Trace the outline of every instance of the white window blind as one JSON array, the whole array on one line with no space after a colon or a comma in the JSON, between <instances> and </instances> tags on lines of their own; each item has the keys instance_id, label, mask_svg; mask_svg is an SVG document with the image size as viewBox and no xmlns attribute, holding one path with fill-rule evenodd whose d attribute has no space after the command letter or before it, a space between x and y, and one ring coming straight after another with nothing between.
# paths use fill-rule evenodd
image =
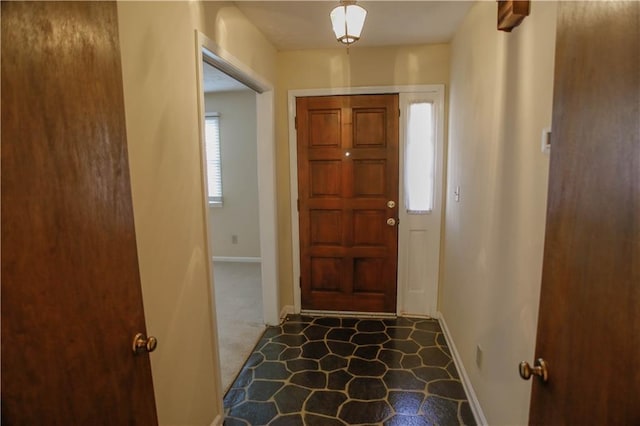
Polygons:
<instances>
[{"instance_id":1,"label":"white window blind","mask_svg":"<svg viewBox=\"0 0 640 426\"><path fill-rule=\"evenodd\" d=\"M407 212L414 214L428 214L433 210L434 194L435 162L435 141L434 110L432 102L415 102L410 104L408 109L405 160L405 201Z\"/></svg>"},{"instance_id":2,"label":"white window blind","mask_svg":"<svg viewBox=\"0 0 640 426\"><path fill-rule=\"evenodd\" d=\"M207 114L205 117L205 128L206 150L208 189L208 194L209 204L221 206L223 202L222 182L221 159L220 134L220 118L218 114Z\"/></svg>"}]
</instances>

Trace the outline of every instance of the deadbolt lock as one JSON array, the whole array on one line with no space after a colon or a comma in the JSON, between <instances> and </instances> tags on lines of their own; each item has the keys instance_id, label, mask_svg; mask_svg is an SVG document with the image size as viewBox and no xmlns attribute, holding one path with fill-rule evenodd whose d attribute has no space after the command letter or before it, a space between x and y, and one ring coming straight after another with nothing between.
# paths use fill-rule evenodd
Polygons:
<instances>
[{"instance_id":1,"label":"deadbolt lock","mask_svg":"<svg viewBox=\"0 0 640 426\"><path fill-rule=\"evenodd\" d=\"M395 201L391 200L390 199L387 203L387 207L390 208L394 208L396 204Z\"/></svg>"}]
</instances>

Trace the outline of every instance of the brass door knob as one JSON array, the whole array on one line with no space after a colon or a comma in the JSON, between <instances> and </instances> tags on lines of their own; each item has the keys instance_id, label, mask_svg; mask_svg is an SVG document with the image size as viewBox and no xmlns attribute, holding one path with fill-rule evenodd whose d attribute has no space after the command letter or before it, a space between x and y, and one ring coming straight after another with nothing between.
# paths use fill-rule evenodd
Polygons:
<instances>
[{"instance_id":1,"label":"brass door knob","mask_svg":"<svg viewBox=\"0 0 640 426\"><path fill-rule=\"evenodd\" d=\"M134 354L138 354L143 351L145 351L148 353L152 352L156 349L157 345L157 339L152 336L147 337L142 333L137 333L134 337L132 348Z\"/></svg>"},{"instance_id":2,"label":"brass door knob","mask_svg":"<svg viewBox=\"0 0 640 426\"><path fill-rule=\"evenodd\" d=\"M387 223L388 226L395 226L397 222L396 219L392 218L388 218L386 223Z\"/></svg>"},{"instance_id":3,"label":"brass door knob","mask_svg":"<svg viewBox=\"0 0 640 426\"><path fill-rule=\"evenodd\" d=\"M545 360L539 357L534 363L534 367L532 368L527 361L522 361L519 365L519 373L522 379L526 380L530 379L532 375L538 376L543 382L548 382L548 366Z\"/></svg>"}]
</instances>

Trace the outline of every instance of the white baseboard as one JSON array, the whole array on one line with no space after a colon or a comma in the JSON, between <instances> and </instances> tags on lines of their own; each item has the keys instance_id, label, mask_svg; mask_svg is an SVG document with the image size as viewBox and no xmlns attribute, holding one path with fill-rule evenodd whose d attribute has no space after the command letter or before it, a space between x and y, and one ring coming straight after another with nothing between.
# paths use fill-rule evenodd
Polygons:
<instances>
[{"instance_id":1,"label":"white baseboard","mask_svg":"<svg viewBox=\"0 0 640 426\"><path fill-rule=\"evenodd\" d=\"M439 321L458 371L464 388L468 398L470 406L477 424L483 426L488 424L476 395L461 359L449 330L446 324L444 317L441 312L438 312Z\"/></svg>"},{"instance_id":2,"label":"white baseboard","mask_svg":"<svg viewBox=\"0 0 640 426\"><path fill-rule=\"evenodd\" d=\"M223 418L221 415L217 415L211 423L210 426L222 426L223 424Z\"/></svg>"},{"instance_id":3,"label":"white baseboard","mask_svg":"<svg viewBox=\"0 0 640 426\"><path fill-rule=\"evenodd\" d=\"M279 317L281 321L288 315L293 314L295 313L293 305L285 305L280 312L280 316Z\"/></svg>"},{"instance_id":4,"label":"white baseboard","mask_svg":"<svg viewBox=\"0 0 640 426\"><path fill-rule=\"evenodd\" d=\"M212 259L215 262L226 262L249 263L260 263L262 258L258 257L235 257L217 256L213 256Z\"/></svg>"}]
</instances>

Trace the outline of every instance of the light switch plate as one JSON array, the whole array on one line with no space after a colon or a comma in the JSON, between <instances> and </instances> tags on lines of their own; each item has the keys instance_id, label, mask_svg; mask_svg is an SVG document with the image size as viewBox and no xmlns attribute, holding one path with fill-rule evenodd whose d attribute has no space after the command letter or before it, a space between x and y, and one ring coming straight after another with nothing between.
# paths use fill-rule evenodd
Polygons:
<instances>
[{"instance_id":1,"label":"light switch plate","mask_svg":"<svg viewBox=\"0 0 640 426\"><path fill-rule=\"evenodd\" d=\"M549 154L551 149L551 128L547 127L542 130L541 143L541 149L542 153L547 154Z\"/></svg>"},{"instance_id":2,"label":"light switch plate","mask_svg":"<svg viewBox=\"0 0 640 426\"><path fill-rule=\"evenodd\" d=\"M478 368L478 369L482 369L483 354L483 350L481 346L479 345L477 345L476 352L476 364Z\"/></svg>"}]
</instances>

